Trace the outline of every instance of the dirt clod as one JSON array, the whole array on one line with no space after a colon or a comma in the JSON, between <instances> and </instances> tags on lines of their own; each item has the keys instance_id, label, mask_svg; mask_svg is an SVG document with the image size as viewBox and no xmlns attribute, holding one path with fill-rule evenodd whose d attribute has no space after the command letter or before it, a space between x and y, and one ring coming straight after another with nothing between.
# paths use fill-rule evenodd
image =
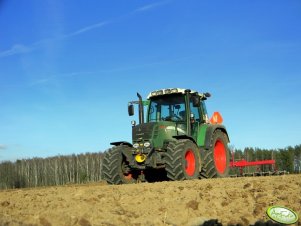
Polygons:
<instances>
[{"instance_id":1,"label":"dirt clod","mask_svg":"<svg viewBox=\"0 0 301 226\"><path fill-rule=\"evenodd\" d=\"M246 183L243 187L245 189L251 187L251 184L250 183Z\"/></svg>"},{"instance_id":2,"label":"dirt clod","mask_svg":"<svg viewBox=\"0 0 301 226\"><path fill-rule=\"evenodd\" d=\"M81 218L79 222L80 226L91 226L91 224L87 219L83 218Z\"/></svg>"},{"instance_id":3,"label":"dirt clod","mask_svg":"<svg viewBox=\"0 0 301 226\"><path fill-rule=\"evenodd\" d=\"M1 201L1 205L2 207L6 207L10 205L10 202L6 201L3 201L2 203Z\"/></svg>"},{"instance_id":4,"label":"dirt clod","mask_svg":"<svg viewBox=\"0 0 301 226\"><path fill-rule=\"evenodd\" d=\"M198 202L194 200L192 200L190 201L186 204L187 209L188 208L190 208L194 210L198 210Z\"/></svg>"},{"instance_id":5,"label":"dirt clod","mask_svg":"<svg viewBox=\"0 0 301 226\"><path fill-rule=\"evenodd\" d=\"M49 221L42 217L40 217L40 224L43 226L51 226L51 223Z\"/></svg>"}]
</instances>

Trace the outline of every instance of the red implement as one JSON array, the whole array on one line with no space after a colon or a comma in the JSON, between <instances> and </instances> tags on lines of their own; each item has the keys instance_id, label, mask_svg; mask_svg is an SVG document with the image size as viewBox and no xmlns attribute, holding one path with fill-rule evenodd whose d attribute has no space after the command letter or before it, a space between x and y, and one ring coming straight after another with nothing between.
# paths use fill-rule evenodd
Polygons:
<instances>
[{"instance_id":1,"label":"red implement","mask_svg":"<svg viewBox=\"0 0 301 226\"><path fill-rule=\"evenodd\" d=\"M253 161L249 162L245 160L242 160L238 161L231 161L230 163L230 167L244 167L248 166L265 165L271 165L275 164L275 160L269 160Z\"/></svg>"}]
</instances>

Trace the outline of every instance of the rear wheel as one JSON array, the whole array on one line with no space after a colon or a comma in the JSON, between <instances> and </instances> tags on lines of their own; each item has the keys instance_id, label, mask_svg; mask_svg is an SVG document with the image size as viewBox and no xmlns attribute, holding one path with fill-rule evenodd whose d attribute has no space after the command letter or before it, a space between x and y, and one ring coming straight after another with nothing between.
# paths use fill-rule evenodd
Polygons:
<instances>
[{"instance_id":1,"label":"rear wheel","mask_svg":"<svg viewBox=\"0 0 301 226\"><path fill-rule=\"evenodd\" d=\"M167 150L164 157L165 163L165 169L167 173L167 177L171 180L179 180L194 179L198 178L199 174L200 162L199 150L196 144L189 140L186 139L182 140L171 141L167 147Z\"/></svg>"},{"instance_id":2,"label":"rear wheel","mask_svg":"<svg viewBox=\"0 0 301 226\"><path fill-rule=\"evenodd\" d=\"M111 148L105 154L102 164L102 179L106 181L110 184L122 184L135 183L137 177L135 172L131 170L125 157L122 153L123 148L124 149L129 148L129 147L122 145Z\"/></svg>"},{"instance_id":3,"label":"rear wheel","mask_svg":"<svg viewBox=\"0 0 301 226\"><path fill-rule=\"evenodd\" d=\"M227 145L228 141L226 134L219 130L216 130L213 134L211 140L210 149L205 151L204 156L204 171L205 171L208 178L219 177L227 177L229 173L229 167L230 157Z\"/></svg>"}]
</instances>

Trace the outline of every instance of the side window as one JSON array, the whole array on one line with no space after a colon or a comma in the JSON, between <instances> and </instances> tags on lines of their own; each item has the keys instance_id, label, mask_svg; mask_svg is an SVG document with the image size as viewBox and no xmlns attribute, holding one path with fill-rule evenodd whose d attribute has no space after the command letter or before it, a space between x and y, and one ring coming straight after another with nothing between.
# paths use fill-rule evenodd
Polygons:
<instances>
[{"instance_id":1,"label":"side window","mask_svg":"<svg viewBox=\"0 0 301 226\"><path fill-rule=\"evenodd\" d=\"M158 110L159 106L157 103L153 102L152 102L149 108L149 122L153 122L158 120L157 119L160 115L159 108Z\"/></svg>"},{"instance_id":2,"label":"side window","mask_svg":"<svg viewBox=\"0 0 301 226\"><path fill-rule=\"evenodd\" d=\"M192 102L190 102L190 110L192 114L194 114L195 121L200 122L200 117L199 108L198 107L194 107Z\"/></svg>"},{"instance_id":3,"label":"side window","mask_svg":"<svg viewBox=\"0 0 301 226\"><path fill-rule=\"evenodd\" d=\"M201 118L202 118L201 122L206 122L208 118L208 116L205 103L203 102L205 101L201 101Z\"/></svg>"}]
</instances>

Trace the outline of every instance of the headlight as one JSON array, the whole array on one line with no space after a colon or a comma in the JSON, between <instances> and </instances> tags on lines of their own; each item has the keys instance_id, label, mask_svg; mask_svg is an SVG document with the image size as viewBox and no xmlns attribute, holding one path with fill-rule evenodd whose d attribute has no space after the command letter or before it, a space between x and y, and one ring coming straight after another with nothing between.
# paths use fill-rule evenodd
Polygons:
<instances>
[{"instance_id":1,"label":"headlight","mask_svg":"<svg viewBox=\"0 0 301 226\"><path fill-rule=\"evenodd\" d=\"M136 143L132 145L134 146L133 147L137 149L139 146L139 145L140 144Z\"/></svg>"},{"instance_id":2,"label":"headlight","mask_svg":"<svg viewBox=\"0 0 301 226\"><path fill-rule=\"evenodd\" d=\"M149 148L151 144L150 143L150 142L145 142L144 145L144 147L148 148L148 146Z\"/></svg>"},{"instance_id":3,"label":"headlight","mask_svg":"<svg viewBox=\"0 0 301 226\"><path fill-rule=\"evenodd\" d=\"M156 91L156 95L163 95L163 90L158 90L160 91Z\"/></svg>"},{"instance_id":4,"label":"headlight","mask_svg":"<svg viewBox=\"0 0 301 226\"><path fill-rule=\"evenodd\" d=\"M155 96L156 95L156 91L152 91L154 92L151 92L151 96Z\"/></svg>"},{"instance_id":5,"label":"headlight","mask_svg":"<svg viewBox=\"0 0 301 226\"><path fill-rule=\"evenodd\" d=\"M165 89L164 92L166 94L170 94L171 92L171 90L169 89Z\"/></svg>"},{"instance_id":6,"label":"headlight","mask_svg":"<svg viewBox=\"0 0 301 226\"><path fill-rule=\"evenodd\" d=\"M171 93L177 93L178 91L178 89L177 88L173 88L172 90L171 88Z\"/></svg>"}]
</instances>

